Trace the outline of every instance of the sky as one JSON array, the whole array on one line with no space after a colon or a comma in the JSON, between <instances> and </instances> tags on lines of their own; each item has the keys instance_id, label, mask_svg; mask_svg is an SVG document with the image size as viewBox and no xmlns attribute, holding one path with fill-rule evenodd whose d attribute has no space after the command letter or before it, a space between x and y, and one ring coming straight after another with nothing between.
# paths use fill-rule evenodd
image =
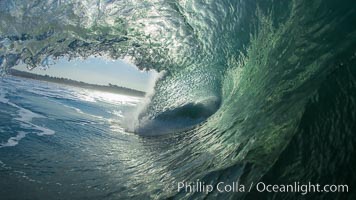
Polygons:
<instances>
[{"instance_id":1,"label":"sky","mask_svg":"<svg viewBox=\"0 0 356 200\"><path fill-rule=\"evenodd\" d=\"M158 72L152 71L142 71L138 70L136 66L126 63L121 60L108 60L104 58L96 57L90 57L87 59L76 59L69 61L65 58L63 59L57 60L55 65L51 65L48 69L45 70L40 68L36 68L30 71L26 67L23 63L13 68L15 69L43 75L47 75L57 77L61 77L93 84L104 85L112 84L125 87L143 91L147 91L152 85L152 80Z\"/></svg>"}]
</instances>

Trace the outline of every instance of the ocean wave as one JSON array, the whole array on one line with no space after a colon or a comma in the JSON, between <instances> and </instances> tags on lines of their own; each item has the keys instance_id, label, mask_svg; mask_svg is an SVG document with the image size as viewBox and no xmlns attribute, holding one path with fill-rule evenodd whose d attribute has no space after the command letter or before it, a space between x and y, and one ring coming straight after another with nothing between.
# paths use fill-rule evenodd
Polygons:
<instances>
[{"instance_id":1,"label":"ocean wave","mask_svg":"<svg viewBox=\"0 0 356 200\"><path fill-rule=\"evenodd\" d=\"M257 182L278 162L284 159L283 153L298 132L298 128L305 115L307 105L318 93L321 86L339 67L345 70L355 65L356 28L354 22L356 13L353 2L347 1L340 3L331 0L310 2L306 0L296 1L168 1L164 0L146 1L56 1L14 1L1 2L0 9L0 18L5 20L0 25L0 64L3 72L20 62L27 64L29 68L40 66L47 67L50 61L63 57L85 57L99 55L113 59L124 59L136 64L138 68L165 71L165 75L158 80L151 95L137 113L132 114L128 129L142 134L156 135L148 141L160 147L169 140L168 153L157 153L157 157L151 158L163 166L161 170L154 171L160 178L161 184L147 186L142 193L155 198L181 197L192 198L198 194L179 193L174 189L164 187L172 182L201 179L214 184L222 180L226 181ZM151 167L137 169L135 177L145 176ZM229 198L245 196L242 194L220 194L216 192L212 195ZM129 189L126 196L135 197L135 191ZM306 177L307 172L300 169L301 177ZM200 194L199 198L211 197L206 194ZM334 118L329 120L331 124L337 123ZM313 118L308 123L317 123ZM305 139L296 140L302 144ZM127 183L133 185L141 181ZM345 95L354 95L346 91ZM215 100L203 103L207 99ZM317 170L317 164L311 170ZM355 80L354 75L350 82Z\"/></svg>"}]
</instances>

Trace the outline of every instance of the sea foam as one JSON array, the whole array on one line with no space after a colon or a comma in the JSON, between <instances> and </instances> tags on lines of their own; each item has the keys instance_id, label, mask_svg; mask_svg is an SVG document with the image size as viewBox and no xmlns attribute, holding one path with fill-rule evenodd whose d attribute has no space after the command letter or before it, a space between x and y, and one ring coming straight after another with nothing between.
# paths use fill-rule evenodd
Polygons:
<instances>
[{"instance_id":1,"label":"sea foam","mask_svg":"<svg viewBox=\"0 0 356 200\"><path fill-rule=\"evenodd\" d=\"M19 122L20 122L21 127L26 129L30 129L40 131L36 134L39 136L48 135L52 135L56 132L52 130L45 127L39 126L31 122L35 118L46 118L45 116L35 113L18 105L14 103L10 102L10 100L6 98L6 93L4 90L0 90L0 103L8 104L9 105L13 107L18 109L17 114L19 116L13 119ZM16 136L14 137L10 137L7 142L3 143L0 144L0 148L7 147L16 146L22 138L23 139L27 134L27 133L23 131L18 131Z\"/></svg>"}]
</instances>

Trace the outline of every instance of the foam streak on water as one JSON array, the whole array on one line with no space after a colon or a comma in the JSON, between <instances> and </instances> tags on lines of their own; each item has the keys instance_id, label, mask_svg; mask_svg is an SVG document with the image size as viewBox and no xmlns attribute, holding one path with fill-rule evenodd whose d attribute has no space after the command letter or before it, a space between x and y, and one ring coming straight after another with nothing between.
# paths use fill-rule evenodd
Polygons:
<instances>
[{"instance_id":1,"label":"foam streak on water","mask_svg":"<svg viewBox=\"0 0 356 200\"><path fill-rule=\"evenodd\" d=\"M6 93L4 89L0 89L0 103L6 104L18 109L17 113L18 117L16 117L13 119L19 122L20 122L22 127L26 129L35 130L37 130L37 135L39 136L48 135L52 135L56 132L52 130L45 127L39 126L31 122L35 118L46 118L45 116L35 113L29 110L19 106L11 102L10 101L10 100L6 98ZM19 141L25 137L28 133L23 131L18 131L18 132L17 136L9 138L7 142L5 143L0 144L0 148L6 147L15 146L19 143Z\"/></svg>"}]
</instances>

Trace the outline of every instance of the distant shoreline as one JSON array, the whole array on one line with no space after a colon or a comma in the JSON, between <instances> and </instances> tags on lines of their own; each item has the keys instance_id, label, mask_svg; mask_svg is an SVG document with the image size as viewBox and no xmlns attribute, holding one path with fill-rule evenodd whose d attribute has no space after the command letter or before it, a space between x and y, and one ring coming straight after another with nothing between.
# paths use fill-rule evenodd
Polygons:
<instances>
[{"instance_id":1,"label":"distant shoreline","mask_svg":"<svg viewBox=\"0 0 356 200\"><path fill-rule=\"evenodd\" d=\"M145 92L132 89L119 86L110 84L106 86L105 85L101 85L91 84L79 81L72 80L70 79L53 77L46 75L40 75L23 71L12 69L10 69L8 74L18 77L26 78L36 80L44 81L49 82L66 85L88 89L107 92L113 93L122 94L133 96L143 97L145 94Z\"/></svg>"}]
</instances>

